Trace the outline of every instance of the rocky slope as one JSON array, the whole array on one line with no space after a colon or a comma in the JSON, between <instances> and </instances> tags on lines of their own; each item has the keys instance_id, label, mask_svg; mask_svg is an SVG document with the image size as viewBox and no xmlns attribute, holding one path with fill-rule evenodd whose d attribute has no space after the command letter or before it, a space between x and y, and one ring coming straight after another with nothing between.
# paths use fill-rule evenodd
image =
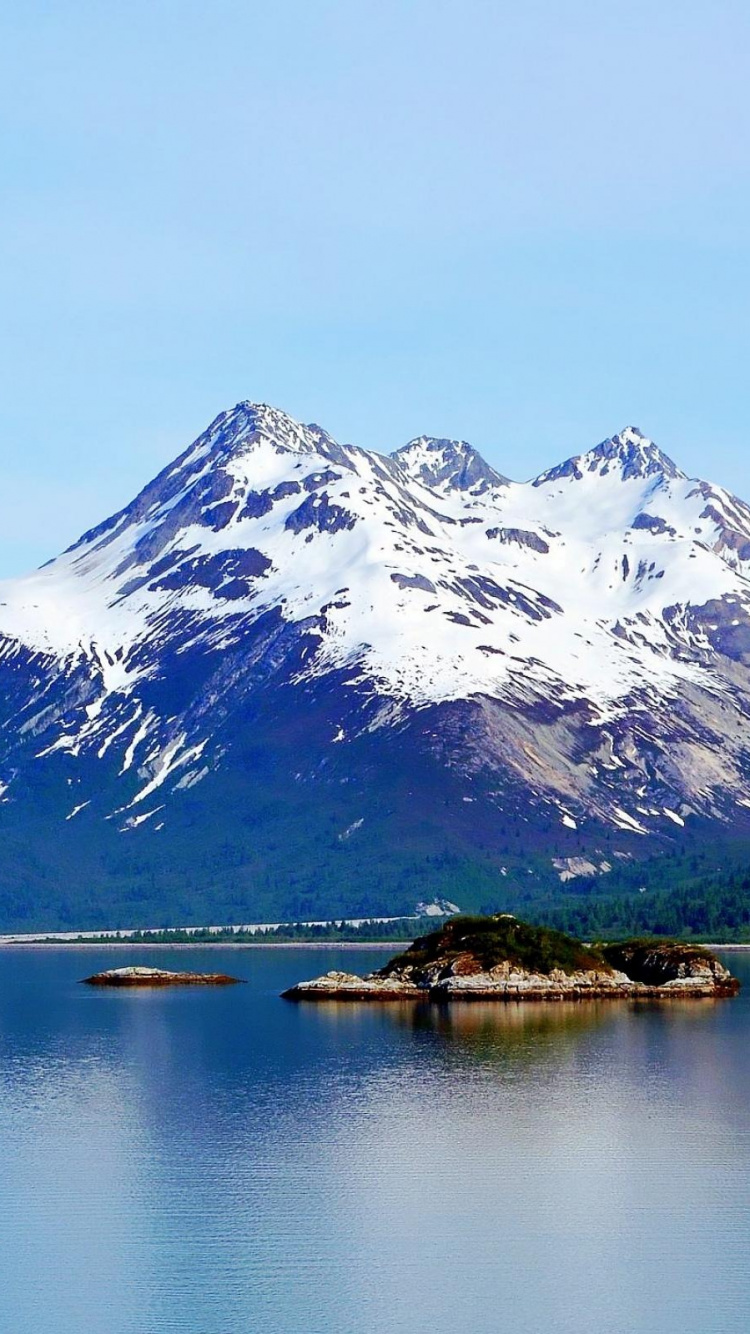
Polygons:
<instances>
[{"instance_id":1,"label":"rocky slope","mask_svg":"<svg viewBox=\"0 0 750 1334\"><path fill-rule=\"evenodd\" d=\"M689 479L634 427L526 483L509 482L464 442L423 437L387 456L358 449L263 405L244 403L223 414L131 503L37 573L0 585L0 827L6 859L0 871L0 924L5 928L114 925L400 912L442 893L463 907L501 895L529 870L546 886L608 870L697 831L743 830L750 805L748 738L750 625L750 508L719 487Z\"/></svg>"},{"instance_id":2,"label":"rocky slope","mask_svg":"<svg viewBox=\"0 0 750 1334\"><path fill-rule=\"evenodd\" d=\"M334 971L291 988L284 997L293 1000L434 1000L534 1000L705 997L732 996L739 990L739 984L707 949L668 941L654 942L633 941L602 948L588 947L558 932L526 924L505 913L487 918L456 917L439 930L415 941L404 954L396 956L385 967L365 977Z\"/></svg>"}]
</instances>

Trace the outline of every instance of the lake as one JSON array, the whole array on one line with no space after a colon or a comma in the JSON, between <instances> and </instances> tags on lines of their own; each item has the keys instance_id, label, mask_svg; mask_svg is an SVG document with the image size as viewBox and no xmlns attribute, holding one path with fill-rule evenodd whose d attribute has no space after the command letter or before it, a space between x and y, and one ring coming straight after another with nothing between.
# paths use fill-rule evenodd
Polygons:
<instances>
[{"instance_id":1,"label":"lake","mask_svg":"<svg viewBox=\"0 0 750 1334\"><path fill-rule=\"evenodd\" d=\"M334 967L361 972L382 963L390 951L297 948L89 949L0 949L0 1328L10 1334L354 1334L543 1333L726 1334L750 1329L750 955L724 956L746 987L737 1000L537 1005L297 1005L278 999L283 987ZM205 990L103 991L77 985L81 976L126 962L230 972L247 979L248 986Z\"/></svg>"}]
</instances>

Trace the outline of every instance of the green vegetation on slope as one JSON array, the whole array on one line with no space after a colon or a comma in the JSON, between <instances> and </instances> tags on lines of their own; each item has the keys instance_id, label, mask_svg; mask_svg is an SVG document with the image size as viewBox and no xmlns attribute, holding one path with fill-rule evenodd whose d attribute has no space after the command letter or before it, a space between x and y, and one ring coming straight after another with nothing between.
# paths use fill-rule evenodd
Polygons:
<instances>
[{"instance_id":1,"label":"green vegetation on slope","mask_svg":"<svg viewBox=\"0 0 750 1334\"><path fill-rule=\"evenodd\" d=\"M549 923L559 930L587 939L617 939L646 936L745 943L750 941L750 873L734 873L727 869L724 873L700 877L666 888L648 886L642 891L607 893L601 885L577 892L543 893L537 897L514 900L509 906L533 920ZM487 911L494 905L484 905Z\"/></svg>"}]
</instances>

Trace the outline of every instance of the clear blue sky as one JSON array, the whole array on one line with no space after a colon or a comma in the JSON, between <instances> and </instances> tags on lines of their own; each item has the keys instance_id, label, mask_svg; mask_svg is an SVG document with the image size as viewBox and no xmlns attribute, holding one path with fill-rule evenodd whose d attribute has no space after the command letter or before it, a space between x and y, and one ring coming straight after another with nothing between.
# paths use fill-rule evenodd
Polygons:
<instances>
[{"instance_id":1,"label":"clear blue sky","mask_svg":"<svg viewBox=\"0 0 750 1334\"><path fill-rule=\"evenodd\" d=\"M634 422L686 467L750 497L748 440L750 11L747 1L529 0L273 0L132 0L123 5L85 0L6 0L0 20L0 105L2 112L0 491L0 575L39 563L128 499L223 408L244 397L269 401L343 439L388 451L420 432L467 437L503 472L524 478Z\"/></svg>"}]
</instances>

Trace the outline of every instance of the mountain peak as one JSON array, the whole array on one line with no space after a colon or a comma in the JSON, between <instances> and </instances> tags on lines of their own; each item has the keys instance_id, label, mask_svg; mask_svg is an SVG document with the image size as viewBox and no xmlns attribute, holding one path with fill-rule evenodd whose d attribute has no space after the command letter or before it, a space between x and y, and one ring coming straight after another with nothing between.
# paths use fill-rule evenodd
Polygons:
<instances>
[{"instance_id":1,"label":"mountain peak","mask_svg":"<svg viewBox=\"0 0 750 1334\"><path fill-rule=\"evenodd\" d=\"M330 440L329 436L316 425L304 426L284 411L268 404L243 400L217 417L190 449L225 457L238 452L262 439L273 442L276 446L297 453L314 453L320 440Z\"/></svg>"},{"instance_id":2,"label":"mountain peak","mask_svg":"<svg viewBox=\"0 0 750 1334\"><path fill-rule=\"evenodd\" d=\"M623 480L635 476L650 476L658 473L670 479L680 478L685 476L672 460L649 438L634 426L628 426L615 436L606 440L594 448L586 457L592 462L601 462L602 466L614 462L620 462L622 466Z\"/></svg>"},{"instance_id":3,"label":"mountain peak","mask_svg":"<svg viewBox=\"0 0 750 1334\"><path fill-rule=\"evenodd\" d=\"M445 491L470 491L477 496L493 488L506 486L509 480L492 468L467 441L421 436L414 439L391 455L411 479L433 489Z\"/></svg>"},{"instance_id":4,"label":"mountain peak","mask_svg":"<svg viewBox=\"0 0 750 1334\"><path fill-rule=\"evenodd\" d=\"M580 480L585 474L596 474L602 477L615 472L623 482L635 478L661 477L670 480L682 478L686 476L667 455L662 452L655 443L634 426L627 426L619 433L605 440L586 453L570 458L563 463L543 473L533 483L538 486L572 476Z\"/></svg>"},{"instance_id":5,"label":"mountain peak","mask_svg":"<svg viewBox=\"0 0 750 1334\"><path fill-rule=\"evenodd\" d=\"M0 594L0 826L19 853L0 868L0 904L16 903L18 870L34 830L51 861L39 863L67 911L68 876L100 883L107 856L114 903L128 903L136 862L177 897L192 879L208 906L227 837L238 850L230 897L247 887L249 912L271 915L266 885L278 884L290 919L322 884L339 884L334 861L350 857L353 916L375 911L380 884L403 882L414 897L442 896L451 887L427 869L426 891L394 861L379 880L358 875L372 847L394 845L393 830L417 829L402 866L444 837L460 857L471 838L497 858L498 873L526 875L528 857L547 847L552 885L611 867L642 838L673 838L695 817L744 828L750 799L745 718L750 713L750 508L722 489L687 479L632 425L536 481L552 484L509 484L465 441L421 436L390 458L344 444L268 405L243 401L228 409L126 507L40 571L4 584ZM299 818L283 817L289 791ZM294 876L310 861L309 881ZM394 782L394 755L404 780Z\"/></svg>"}]
</instances>

